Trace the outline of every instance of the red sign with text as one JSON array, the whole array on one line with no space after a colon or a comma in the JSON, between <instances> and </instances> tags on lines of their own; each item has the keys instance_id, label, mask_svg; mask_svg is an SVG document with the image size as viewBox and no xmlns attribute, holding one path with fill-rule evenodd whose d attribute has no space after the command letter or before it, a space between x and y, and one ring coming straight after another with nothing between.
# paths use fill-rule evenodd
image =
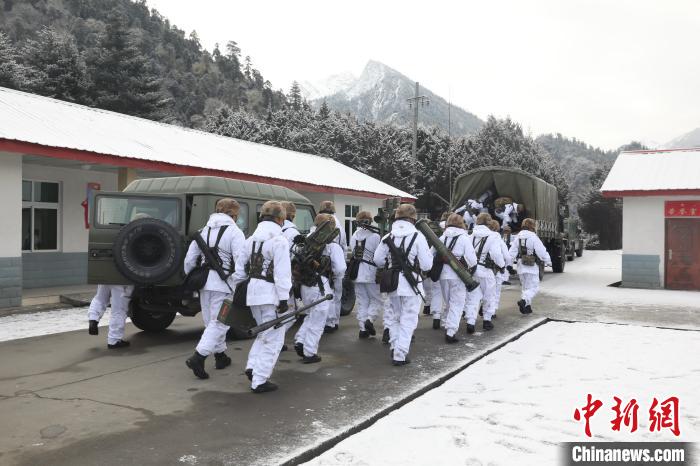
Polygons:
<instances>
[{"instance_id":1,"label":"red sign with text","mask_svg":"<svg viewBox=\"0 0 700 466\"><path fill-rule=\"evenodd\" d=\"M694 200L690 201L665 201L665 217L700 217L700 200Z\"/></svg>"}]
</instances>

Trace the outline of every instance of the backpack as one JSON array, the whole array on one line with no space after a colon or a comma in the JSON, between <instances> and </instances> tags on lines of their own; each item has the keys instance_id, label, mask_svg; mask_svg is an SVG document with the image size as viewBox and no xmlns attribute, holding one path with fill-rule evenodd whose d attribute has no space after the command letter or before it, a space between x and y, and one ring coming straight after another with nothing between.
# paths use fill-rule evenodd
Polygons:
<instances>
[{"instance_id":1,"label":"backpack","mask_svg":"<svg viewBox=\"0 0 700 466\"><path fill-rule=\"evenodd\" d=\"M399 248L399 253L404 257L395 257L391 253L391 266L388 265L388 256L386 267L382 272L382 275L380 279L380 292L385 293L395 292L398 288L401 269L400 260L408 260L409 253L417 237L417 233L414 233L409 243L408 247L404 249L406 237L403 237ZM394 237L392 235L389 240L393 241Z\"/></svg>"},{"instance_id":2,"label":"backpack","mask_svg":"<svg viewBox=\"0 0 700 466\"><path fill-rule=\"evenodd\" d=\"M432 281L436 282L440 279L445 263L445 259L438 254L436 254L434 258L433 264L429 272L429 276ZM452 251L456 243L458 236L454 236L451 240L450 244L447 246L447 238L445 238L445 244L450 251Z\"/></svg>"},{"instance_id":3,"label":"backpack","mask_svg":"<svg viewBox=\"0 0 700 466\"><path fill-rule=\"evenodd\" d=\"M350 280L356 280L358 276L360 266L363 261L365 249L366 240L362 240L357 242L353 251L352 256L350 260L346 274Z\"/></svg>"},{"instance_id":4,"label":"backpack","mask_svg":"<svg viewBox=\"0 0 700 466\"><path fill-rule=\"evenodd\" d=\"M197 260L197 264L186 276L183 283L183 290L191 292L201 290L206 284L210 270L212 270L211 264L209 264L200 256ZM221 258L218 253L218 246L224 233L228 227L228 225L222 225L219 229L215 243L210 249L214 257L218 258L221 264ZM211 227L207 234L207 244L209 244L209 236L211 231ZM201 232L197 233L201 235Z\"/></svg>"},{"instance_id":5,"label":"backpack","mask_svg":"<svg viewBox=\"0 0 700 466\"><path fill-rule=\"evenodd\" d=\"M538 265L538 259L536 255L532 254L527 254L527 248L526 239L518 239L519 243L518 248L518 257L520 260L522 265L529 266Z\"/></svg>"}]
</instances>

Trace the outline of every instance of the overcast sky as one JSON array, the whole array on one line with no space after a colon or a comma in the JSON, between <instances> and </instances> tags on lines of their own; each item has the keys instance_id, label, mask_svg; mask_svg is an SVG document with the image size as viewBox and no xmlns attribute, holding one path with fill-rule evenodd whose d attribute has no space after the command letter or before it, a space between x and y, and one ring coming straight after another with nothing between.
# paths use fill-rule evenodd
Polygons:
<instances>
[{"instance_id":1,"label":"overcast sky","mask_svg":"<svg viewBox=\"0 0 700 466\"><path fill-rule=\"evenodd\" d=\"M211 50L215 44L235 40L274 87L288 89L291 81L315 80L347 70L359 75L368 59L381 61L483 119L490 114L515 119L534 135L555 131L607 149L615 148L633 139L663 143L700 126L700 0L548 0L410 1L359 0L341 2L325 0L271 1L193 0L148 0L148 4L185 31L196 30L204 47Z\"/></svg>"}]
</instances>

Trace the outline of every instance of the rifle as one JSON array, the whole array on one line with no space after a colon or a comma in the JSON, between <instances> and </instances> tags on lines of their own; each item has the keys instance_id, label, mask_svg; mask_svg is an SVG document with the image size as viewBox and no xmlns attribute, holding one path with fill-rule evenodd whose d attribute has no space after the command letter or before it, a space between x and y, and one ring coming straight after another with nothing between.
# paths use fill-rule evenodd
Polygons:
<instances>
[{"instance_id":1,"label":"rifle","mask_svg":"<svg viewBox=\"0 0 700 466\"><path fill-rule=\"evenodd\" d=\"M406 253L395 245L391 236L387 236L383 241L387 246L392 256L392 261L395 257L398 260L401 270L406 280L416 294L421 297L422 301L426 304L426 301L418 286L418 280L414 274L415 272L413 268L409 265Z\"/></svg>"},{"instance_id":2,"label":"rifle","mask_svg":"<svg viewBox=\"0 0 700 466\"><path fill-rule=\"evenodd\" d=\"M211 249L200 233L202 232L197 232L194 236L194 240L197 244L203 255L207 264L215 271L220 278L227 286L233 294L233 290L228 282L229 275L227 275L223 268L219 257L215 257ZM234 267L233 256L231 259L231 266Z\"/></svg>"},{"instance_id":3,"label":"rifle","mask_svg":"<svg viewBox=\"0 0 700 466\"><path fill-rule=\"evenodd\" d=\"M354 220L353 219L352 224L357 228L362 228L369 231L380 234L381 236L381 229L368 223L358 222Z\"/></svg>"},{"instance_id":4,"label":"rifle","mask_svg":"<svg viewBox=\"0 0 700 466\"><path fill-rule=\"evenodd\" d=\"M329 301L333 299L333 294L327 294L322 298L313 302L306 306L301 307L285 314L277 318L248 329L246 334L250 337L253 337L266 330L273 327L277 329L281 327L295 319L297 315L320 304L325 301Z\"/></svg>"}]
</instances>

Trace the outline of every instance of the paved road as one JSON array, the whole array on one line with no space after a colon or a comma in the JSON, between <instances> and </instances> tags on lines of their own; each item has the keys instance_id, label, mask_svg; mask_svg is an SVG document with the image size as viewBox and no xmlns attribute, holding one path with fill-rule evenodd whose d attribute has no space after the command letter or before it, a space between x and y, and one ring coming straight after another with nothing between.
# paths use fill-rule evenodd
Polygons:
<instances>
[{"instance_id":1,"label":"paved road","mask_svg":"<svg viewBox=\"0 0 700 466\"><path fill-rule=\"evenodd\" d=\"M189 464L275 464L338 433L393 404L478 355L541 321L543 316L521 316L512 303L517 299L515 290L505 291L503 302L509 306L499 312L494 332L475 335L455 345L445 345L442 332L430 329L431 318L421 317L410 365L402 368L391 367L388 349L378 340L358 341L354 314L343 319L341 331L323 338L320 351L324 361L315 365L302 365L292 351L282 354L273 378L282 388L277 392L260 396L250 393L248 383L242 372L250 341L229 343L234 365L222 371L210 370L211 380L196 380L183 362L191 353L202 329L199 318L179 318L166 333L148 335L129 325L126 332L133 346L120 352L106 349L105 336L91 337L84 330L0 343L0 464L104 465L142 464L146 465Z\"/></svg>"}]
</instances>

